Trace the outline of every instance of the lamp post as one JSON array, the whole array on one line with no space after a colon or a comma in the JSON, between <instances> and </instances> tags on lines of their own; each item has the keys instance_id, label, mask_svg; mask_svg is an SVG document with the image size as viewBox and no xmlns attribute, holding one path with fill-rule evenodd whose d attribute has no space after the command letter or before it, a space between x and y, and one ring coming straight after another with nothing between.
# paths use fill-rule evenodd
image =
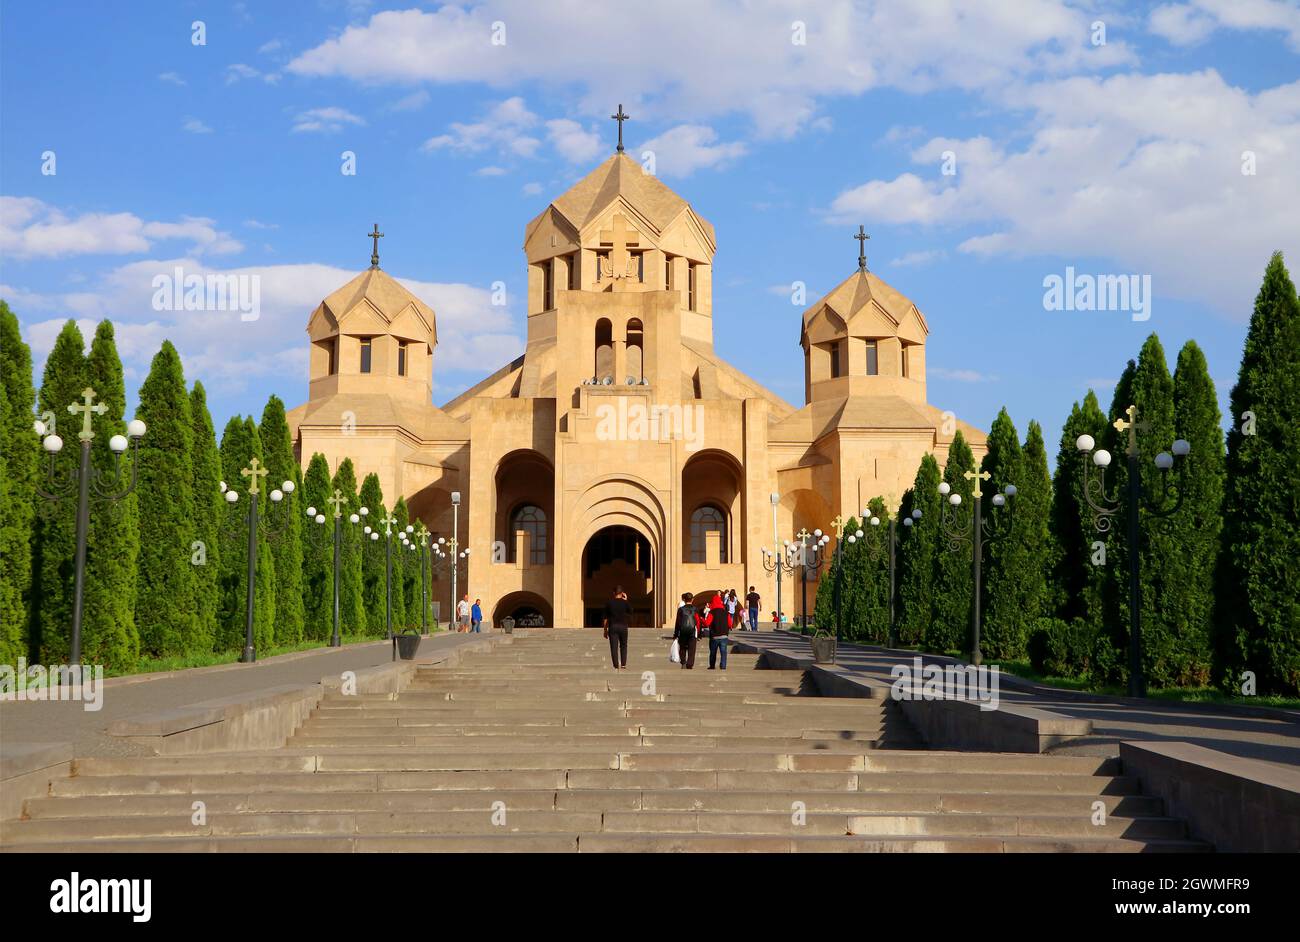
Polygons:
<instances>
[{"instance_id":1,"label":"lamp post","mask_svg":"<svg viewBox=\"0 0 1300 942\"><path fill-rule=\"evenodd\" d=\"M459 567L467 562L472 548L467 547L462 550L456 549L459 545L454 536L450 541L440 536L435 543L429 534L429 544L432 552L432 556L429 569L436 574L440 571L449 571L452 577L452 601L453 619L449 624L454 624L454 614L457 602L455 595L455 589Z\"/></svg>"},{"instance_id":2,"label":"lamp post","mask_svg":"<svg viewBox=\"0 0 1300 942\"><path fill-rule=\"evenodd\" d=\"M248 490L249 498L246 517L248 534L247 551L248 562L247 581L245 646L239 660L243 663L252 663L256 661L254 634L257 549L257 538L259 523L259 495L262 491L259 481L269 473L267 469L261 466L258 458L253 456L248 467L240 471L241 476L249 478ZM272 490L269 496L273 503L280 503L287 494L292 494L296 486L292 480L284 480L280 487ZM227 503L232 505L238 502L239 494L222 480L219 486ZM283 533L287 523L286 519L277 527L269 528L268 536L273 537Z\"/></svg>"},{"instance_id":3,"label":"lamp post","mask_svg":"<svg viewBox=\"0 0 1300 942\"><path fill-rule=\"evenodd\" d=\"M1109 532L1113 518L1123 506L1127 511L1128 541L1130 632L1128 694L1133 697L1146 697L1146 686L1141 654L1140 509L1157 518L1167 517L1177 512L1183 504L1187 462L1179 462L1179 481L1171 486L1168 473L1177 459L1188 457L1191 443L1182 439L1174 440L1170 452L1159 452L1153 461L1161 475L1162 486L1159 498L1151 499L1142 489L1137 432L1150 430L1149 422L1138 422L1136 405L1131 405L1124 411L1128 419L1118 418L1112 425L1118 432L1128 432L1126 454L1127 483L1125 499L1105 493L1105 470L1111 462L1111 454L1103 449L1093 451L1096 443L1091 435L1080 435L1075 444L1084 459L1083 494L1094 517L1094 527L1099 532ZM1098 469L1096 477L1091 477L1090 462ZM1167 501L1172 488L1175 499L1171 507ZM1091 452L1092 462L1085 460Z\"/></svg>"},{"instance_id":4,"label":"lamp post","mask_svg":"<svg viewBox=\"0 0 1300 942\"><path fill-rule=\"evenodd\" d=\"M774 551L762 548L762 561L765 571L775 573L777 626L778 629L782 627L782 596L781 585L783 572L793 574L795 565L789 551L790 541L781 542L777 526L777 508L780 498L779 494L773 492L771 499L773 514L774 540Z\"/></svg>"},{"instance_id":5,"label":"lamp post","mask_svg":"<svg viewBox=\"0 0 1300 942\"><path fill-rule=\"evenodd\" d=\"M341 544L343 512L340 507L348 501L339 488L335 488L331 497L327 498L326 502L332 504L333 530L333 628L330 647L341 647L340 616ZM324 525L326 518L323 513L319 513L315 507L307 507L307 516L318 525ZM369 509L363 506L357 512L349 515L349 523L356 524L369 514ZM319 539L314 535L324 531L308 529L312 540Z\"/></svg>"},{"instance_id":6,"label":"lamp post","mask_svg":"<svg viewBox=\"0 0 1300 942\"><path fill-rule=\"evenodd\" d=\"M392 620L392 544L393 528L398 522L391 514L377 522L384 525L386 571L385 576L386 618L386 639L390 641L393 637ZM380 534L369 526L365 526L364 533L373 541L377 541Z\"/></svg>"},{"instance_id":7,"label":"lamp post","mask_svg":"<svg viewBox=\"0 0 1300 942\"><path fill-rule=\"evenodd\" d=\"M428 576L430 569L430 560L427 552L431 544L431 534L423 522L419 521L418 528L408 525L406 533L402 534L403 540L412 550L418 551L420 560L421 584L421 623L422 633L428 634ZM410 534L414 534L416 539L413 543L410 539Z\"/></svg>"},{"instance_id":8,"label":"lamp post","mask_svg":"<svg viewBox=\"0 0 1300 942\"><path fill-rule=\"evenodd\" d=\"M973 580L971 614L971 663L977 666L982 663L982 652L980 647L981 615L981 584L983 547L1010 535L1014 521L1012 500L1017 492L1015 485L1007 483L1002 493L994 494L992 501L996 512L1006 507L1005 526L1001 528L994 519L984 519L982 512L982 497L981 482L991 477L990 473L967 471L962 473L966 479L974 481L973 512L964 518L960 517L957 509L963 501L960 494L952 493L949 483L941 482L938 489L941 496L947 497L947 504L942 511L941 526L949 551L956 552L966 546L971 546Z\"/></svg>"},{"instance_id":9,"label":"lamp post","mask_svg":"<svg viewBox=\"0 0 1300 942\"><path fill-rule=\"evenodd\" d=\"M888 647L898 646L896 615L896 582L898 535L896 518L890 517L887 527L887 557L889 600ZM867 552L874 562L879 563L886 555L879 541L874 540L867 543ZM922 517L922 512L918 507L902 520L903 527L911 529ZM867 521L872 528L880 528L881 520L868 509L863 509L863 519ZM860 539L864 539L864 531L860 529L853 535ZM851 535L850 542L854 541Z\"/></svg>"},{"instance_id":10,"label":"lamp post","mask_svg":"<svg viewBox=\"0 0 1300 942\"><path fill-rule=\"evenodd\" d=\"M814 573L819 573L825 562L824 549L830 538L819 529L814 530L811 534L804 527L796 536L797 543L794 548L801 571L801 588L802 592L801 611L802 632L806 634L808 630L807 605L807 592L808 572L810 567Z\"/></svg>"},{"instance_id":11,"label":"lamp post","mask_svg":"<svg viewBox=\"0 0 1300 942\"><path fill-rule=\"evenodd\" d=\"M832 564L836 574L834 590L835 624L836 649L841 641L842 629L842 609L843 575L844 566L843 555L845 521L840 514L830 523L836 533L836 542ZM862 537L863 531L859 529L848 537L848 542L852 544Z\"/></svg>"},{"instance_id":12,"label":"lamp post","mask_svg":"<svg viewBox=\"0 0 1300 942\"><path fill-rule=\"evenodd\" d=\"M47 518L58 511L61 502L76 494L74 597L70 644L70 666L80 666L87 544L91 501L112 503L125 498L134 490L137 481L139 440L146 432L146 424L138 418L127 423L127 436L113 435L108 442L115 461L110 476L92 467L91 443L95 436L92 426L92 416L106 413L108 405L96 402L97 393L89 386L83 390L81 402L68 405L67 410L72 415L82 414L78 468L75 472L57 473L56 458L63 446L63 439L39 420L34 425L34 431L42 440L42 446L49 457L46 489L37 488L37 493L48 502L41 507ZM123 487L121 457L129 446L132 451L130 482Z\"/></svg>"}]
</instances>

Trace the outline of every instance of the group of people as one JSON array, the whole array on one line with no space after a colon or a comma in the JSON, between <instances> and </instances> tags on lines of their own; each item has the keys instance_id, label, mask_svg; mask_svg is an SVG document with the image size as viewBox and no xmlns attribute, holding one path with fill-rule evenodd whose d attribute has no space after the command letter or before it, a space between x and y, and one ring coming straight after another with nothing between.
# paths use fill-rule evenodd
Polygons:
<instances>
[{"instance_id":1,"label":"group of people","mask_svg":"<svg viewBox=\"0 0 1300 942\"><path fill-rule=\"evenodd\" d=\"M470 632L481 633L481 626L483 618L481 599L476 598L471 606L467 592L457 604L457 632L462 633Z\"/></svg>"},{"instance_id":2,"label":"group of people","mask_svg":"<svg viewBox=\"0 0 1300 942\"><path fill-rule=\"evenodd\" d=\"M731 629L757 631L761 597L751 585L742 606L735 590L717 590L703 607L698 607L692 593L683 593L674 624L673 641L682 669L694 669L698 639L709 638L709 669L726 670L729 637ZM633 609L621 584L605 606L602 622L604 636L609 642L613 668L618 671L627 670L628 630Z\"/></svg>"}]
</instances>

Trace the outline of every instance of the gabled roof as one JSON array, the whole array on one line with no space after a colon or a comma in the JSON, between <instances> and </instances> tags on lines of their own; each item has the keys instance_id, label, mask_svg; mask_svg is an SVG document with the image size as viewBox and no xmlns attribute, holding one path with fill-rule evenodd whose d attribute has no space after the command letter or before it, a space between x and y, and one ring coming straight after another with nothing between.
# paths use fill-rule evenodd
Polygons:
<instances>
[{"instance_id":1,"label":"gabled roof","mask_svg":"<svg viewBox=\"0 0 1300 942\"><path fill-rule=\"evenodd\" d=\"M851 329L854 318L864 312L882 317L896 329L906 323L910 317L914 317L923 335L929 334L928 324L913 302L870 271L858 270L804 311L800 342L804 341L809 325L816 316L828 307Z\"/></svg>"},{"instance_id":2,"label":"gabled roof","mask_svg":"<svg viewBox=\"0 0 1300 942\"><path fill-rule=\"evenodd\" d=\"M525 232L530 233L552 207L577 230L581 230L598 217L621 196L661 234L682 212L689 212L699 224L711 244L717 245L714 227L692 210L687 202L653 175L645 172L640 164L625 154L615 153L562 195L553 200L550 207L528 224Z\"/></svg>"},{"instance_id":3,"label":"gabled roof","mask_svg":"<svg viewBox=\"0 0 1300 942\"><path fill-rule=\"evenodd\" d=\"M325 298L309 320L309 331L318 315L323 314L328 318L331 328L337 328L348 314L360 307L376 312L388 324L392 324L405 312L410 311L429 334L429 343L436 345L436 315L431 308L381 269L373 268L364 271Z\"/></svg>"},{"instance_id":4,"label":"gabled roof","mask_svg":"<svg viewBox=\"0 0 1300 942\"><path fill-rule=\"evenodd\" d=\"M402 401L385 394L350 393L332 395L308 402L291 411L288 418L292 434L296 439L298 430L302 425L313 426L319 425L337 427L339 415L345 410L355 413L357 426L376 427L401 427L420 441L469 441L469 426L430 404Z\"/></svg>"}]
</instances>

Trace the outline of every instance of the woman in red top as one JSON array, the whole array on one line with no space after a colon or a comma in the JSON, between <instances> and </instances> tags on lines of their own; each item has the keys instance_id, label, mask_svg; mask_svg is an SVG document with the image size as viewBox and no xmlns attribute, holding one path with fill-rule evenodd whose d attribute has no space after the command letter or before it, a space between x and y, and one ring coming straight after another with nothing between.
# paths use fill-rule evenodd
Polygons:
<instances>
[{"instance_id":1,"label":"woman in red top","mask_svg":"<svg viewBox=\"0 0 1300 942\"><path fill-rule=\"evenodd\" d=\"M709 605L709 615L708 622L710 634L709 647L709 670L715 669L719 651L721 652L721 662L720 669L726 670L728 638L730 628L729 615L722 598L721 592L715 594Z\"/></svg>"}]
</instances>

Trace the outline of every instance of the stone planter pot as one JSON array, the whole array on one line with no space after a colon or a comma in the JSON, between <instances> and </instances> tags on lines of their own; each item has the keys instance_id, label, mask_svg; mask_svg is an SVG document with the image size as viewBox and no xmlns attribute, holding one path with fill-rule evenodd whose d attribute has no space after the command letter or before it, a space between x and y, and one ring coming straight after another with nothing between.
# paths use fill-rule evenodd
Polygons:
<instances>
[{"instance_id":1,"label":"stone planter pot","mask_svg":"<svg viewBox=\"0 0 1300 942\"><path fill-rule=\"evenodd\" d=\"M422 637L416 629L408 629L405 633L393 636L394 646L399 657L404 660L412 660L416 657Z\"/></svg>"},{"instance_id":2,"label":"stone planter pot","mask_svg":"<svg viewBox=\"0 0 1300 942\"><path fill-rule=\"evenodd\" d=\"M825 664L834 663L836 654L836 638L829 636L815 637L809 638L815 663Z\"/></svg>"},{"instance_id":3,"label":"stone planter pot","mask_svg":"<svg viewBox=\"0 0 1300 942\"><path fill-rule=\"evenodd\" d=\"M513 617L507 617L502 620L501 625L503 631L508 634L512 634L516 623Z\"/></svg>"}]
</instances>

